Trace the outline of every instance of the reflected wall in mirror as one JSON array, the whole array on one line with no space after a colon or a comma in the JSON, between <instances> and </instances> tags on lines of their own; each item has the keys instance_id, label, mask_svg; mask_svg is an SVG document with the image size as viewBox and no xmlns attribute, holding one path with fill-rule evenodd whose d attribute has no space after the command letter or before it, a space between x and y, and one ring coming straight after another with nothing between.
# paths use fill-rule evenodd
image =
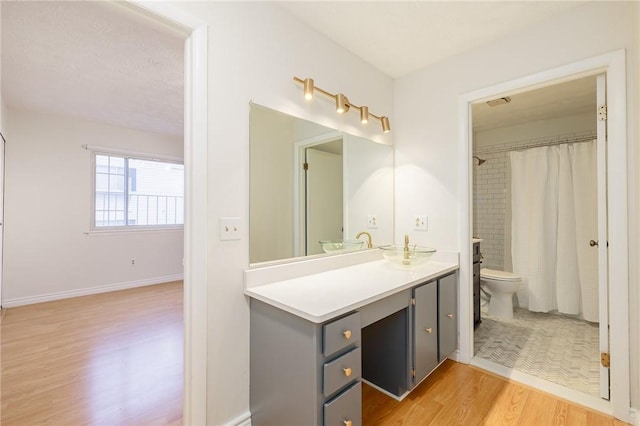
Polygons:
<instances>
[{"instance_id":1,"label":"reflected wall in mirror","mask_svg":"<svg viewBox=\"0 0 640 426\"><path fill-rule=\"evenodd\" d=\"M393 243L393 148L364 138L348 134L251 103L250 114L250 263L256 263L293 258L330 252L338 253L357 248L353 245L322 246L319 241L355 241L358 233L362 231L370 232L374 246ZM362 235L363 248L367 247L366 238Z\"/></svg>"}]
</instances>

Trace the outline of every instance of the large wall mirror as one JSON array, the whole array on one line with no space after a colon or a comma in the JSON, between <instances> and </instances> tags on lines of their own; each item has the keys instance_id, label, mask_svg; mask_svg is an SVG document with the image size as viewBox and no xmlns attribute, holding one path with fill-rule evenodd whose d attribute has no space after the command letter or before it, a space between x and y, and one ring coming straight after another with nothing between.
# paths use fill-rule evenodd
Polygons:
<instances>
[{"instance_id":1,"label":"large wall mirror","mask_svg":"<svg viewBox=\"0 0 640 426\"><path fill-rule=\"evenodd\" d=\"M321 241L355 240L358 233L365 231L371 235L374 246L393 243L393 147L345 133L252 103L250 107L250 264L315 255L324 253ZM366 236L361 236L361 241L366 241Z\"/></svg>"}]
</instances>

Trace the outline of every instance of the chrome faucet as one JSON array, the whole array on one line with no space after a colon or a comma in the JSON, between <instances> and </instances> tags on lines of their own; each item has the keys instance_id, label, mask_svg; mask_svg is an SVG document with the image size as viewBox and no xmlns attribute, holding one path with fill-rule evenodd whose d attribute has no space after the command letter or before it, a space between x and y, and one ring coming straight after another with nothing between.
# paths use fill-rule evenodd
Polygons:
<instances>
[{"instance_id":1,"label":"chrome faucet","mask_svg":"<svg viewBox=\"0 0 640 426\"><path fill-rule=\"evenodd\" d=\"M365 235L367 238L367 248L371 248L373 247L372 242L372 238L370 233L365 231L361 231L363 232L359 232L356 236L356 240L360 238L360 236Z\"/></svg>"}]
</instances>

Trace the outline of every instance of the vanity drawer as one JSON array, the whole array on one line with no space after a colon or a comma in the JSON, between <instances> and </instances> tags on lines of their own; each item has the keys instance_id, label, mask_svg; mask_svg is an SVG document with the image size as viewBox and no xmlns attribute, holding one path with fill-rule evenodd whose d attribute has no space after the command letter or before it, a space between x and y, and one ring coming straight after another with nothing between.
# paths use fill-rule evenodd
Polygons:
<instances>
[{"instance_id":1,"label":"vanity drawer","mask_svg":"<svg viewBox=\"0 0 640 426\"><path fill-rule=\"evenodd\" d=\"M339 357L332 361L325 363L323 367L323 392L325 397L329 396L338 390L361 376L361 350L359 347Z\"/></svg>"},{"instance_id":2,"label":"vanity drawer","mask_svg":"<svg viewBox=\"0 0 640 426\"><path fill-rule=\"evenodd\" d=\"M323 352L325 357L327 357L351 344L360 340L360 314L356 312L348 316L327 324L323 325Z\"/></svg>"},{"instance_id":3,"label":"vanity drawer","mask_svg":"<svg viewBox=\"0 0 640 426\"><path fill-rule=\"evenodd\" d=\"M362 420L361 382L357 382L352 386L332 400L324 403L324 426L361 426Z\"/></svg>"}]
</instances>

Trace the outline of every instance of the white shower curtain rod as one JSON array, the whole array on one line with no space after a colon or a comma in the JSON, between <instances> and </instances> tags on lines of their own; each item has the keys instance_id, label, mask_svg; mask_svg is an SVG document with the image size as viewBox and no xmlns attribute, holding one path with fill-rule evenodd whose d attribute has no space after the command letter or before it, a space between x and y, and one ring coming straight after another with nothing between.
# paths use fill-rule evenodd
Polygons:
<instances>
[{"instance_id":1,"label":"white shower curtain rod","mask_svg":"<svg viewBox=\"0 0 640 426\"><path fill-rule=\"evenodd\" d=\"M593 141L598 136L594 133L580 135L555 137L556 138L547 138L543 140L533 140L516 145L510 143L508 147L503 145L497 146L492 146L474 151L474 154L481 154L479 155L515 151L520 151L532 148L557 145L571 143L577 143Z\"/></svg>"}]
</instances>

